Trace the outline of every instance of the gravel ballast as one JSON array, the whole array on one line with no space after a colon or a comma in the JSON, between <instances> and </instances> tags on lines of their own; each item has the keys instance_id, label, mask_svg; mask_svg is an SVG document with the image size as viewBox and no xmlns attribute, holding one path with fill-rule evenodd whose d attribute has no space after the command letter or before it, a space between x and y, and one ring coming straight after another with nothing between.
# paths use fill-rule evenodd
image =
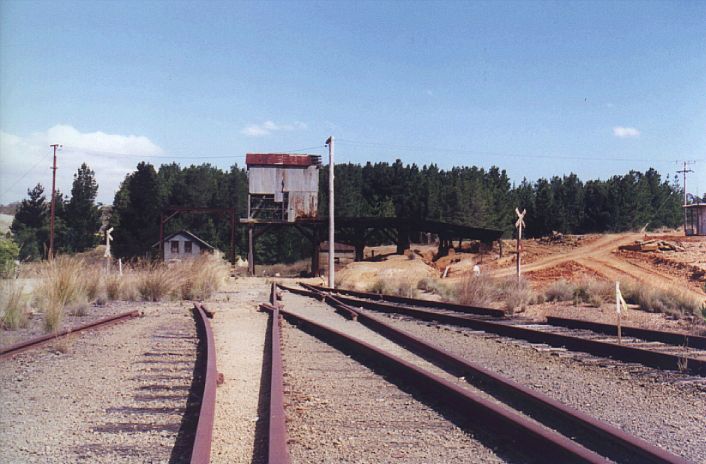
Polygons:
<instances>
[{"instance_id":1,"label":"gravel ballast","mask_svg":"<svg viewBox=\"0 0 706 464\"><path fill-rule=\"evenodd\" d=\"M224 384L218 387L216 398L216 413L213 436L211 458L213 463L255 463L266 462L266 432L263 428L265 422L258 411L258 404L262 406L268 404L268 396L261 397L261 379L268 315L258 311L258 304L268 301L270 288L263 279L243 278L230 282L225 290L217 294L206 304L207 308L216 310L216 315L211 322L216 346L217 370L224 375Z\"/></svg>"},{"instance_id":2,"label":"gravel ballast","mask_svg":"<svg viewBox=\"0 0 706 464\"><path fill-rule=\"evenodd\" d=\"M695 462L706 462L706 441L703 436L706 425L706 396L703 379L631 365L623 365L610 361L603 363L597 358L553 351L541 351L528 344L460 328L426 323L396 317L384 316L397 327L511 379L618 427L627 432Z\"/></svg>"},{"instance_id":3,"label":"gravel ballast","mask_svg":"<svg viewBox=\"0 0 706 464\"><path fill-rule=\"evenodd\" d=\"M283 327L283 348L285 379L285 396L290 455L293 463L371 463L394 462L418 463L431 462L464 462L485 463L504 462L492 450L481 444L434 410L418 401L409 393L403 391L377 374L328 345L284 322Z\"/></svg>"},{"instance_id":4,"label":"gravel ballast","mask_svg":"<svg viewBox=\"0 0 706 464\"><path fill-rule=\"evenodd\" d=\"M174 462L187 462L189 457L177 438L187 406L197 352L196 326L190 308L180 303L134 304L135 309L142 309L145 315L107 328L79 334L47 346L28 351L1 362L0 383L2 394L2 413L0 417L0 438L4 462L88 462L105 463L128 462L167 462L174 452Z\"/></svg>"}]
</instances>

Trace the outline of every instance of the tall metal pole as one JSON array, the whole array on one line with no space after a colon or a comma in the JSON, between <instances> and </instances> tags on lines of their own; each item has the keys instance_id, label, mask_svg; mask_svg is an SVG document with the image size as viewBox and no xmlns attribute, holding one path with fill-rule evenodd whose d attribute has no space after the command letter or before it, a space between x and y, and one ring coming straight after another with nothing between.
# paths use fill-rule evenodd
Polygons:
<instances>
[{"instance_id":1,"label":"tall metal pole","mask_svg":"<svg viewBox=\"0 0 706 464\"><path fill-rule=\"evenodd\" d=\"M696 163L693 161L683 161L683 169L680 171L676 171L679 173L683 173L683 178L684 200L683 206L684 216L684 232L686 236L687 230L687 207L686 209L687 203L687 173L695 171L686 168L688 165Z\"/></svg>"},{"instance_id":2,"label":"tall metal pole","mask_svg":"<svg viewBox=\"0 0 706 464\"><path fill-rule=\"evenodd\" d=\"M334 137L330 136L326 142L329 148L329 251L328 255L329 279L329 288L335 288L335 259L334 255L335 251L335 245L334 228L335 224L334 217Z\"/></svg>"},{"instance_id":3,"label":"tall metal pole","mask_svg":"<svg viewBox=\"0 0 706 464\"><path fill-rule=\"evenodd\" d=\"M57 149L62 146L58 144L53 144L49 146L53 148L53 166L51 169L53 170L51 202L50 217L50 240L48 254L48 259L51 260L53 259L54 249L54 235L55 213L55 185L56 181L57 159Z\"/></svg>"}]
</instances>

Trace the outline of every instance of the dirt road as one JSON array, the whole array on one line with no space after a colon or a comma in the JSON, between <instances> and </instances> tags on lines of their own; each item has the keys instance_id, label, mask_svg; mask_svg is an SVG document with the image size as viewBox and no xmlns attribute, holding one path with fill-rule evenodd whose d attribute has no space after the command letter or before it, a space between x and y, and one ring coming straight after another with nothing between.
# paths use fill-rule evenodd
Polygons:
<instances>
[{"instance_id":1,"label":"dirt road","mask_svg":"<svg viewBox=\"0 0 706 464\"><path fill-rule=\"evenodd\" d=\"M682 289L702 299L706 298L705 293L689 286L687 276L680 278L662 272L656 267L643 263L628 262L613 252L620 246L631 243L644 237L642 233L623 233L621 234L607 234L584 246L556 253L535 261L522 267L523 272L537 271L550 268L571 261L578 263L611 280L616 280L628 278L654 286L665 288L677 288ZM499 269L493 274L497 277L507 277L515 274L515 265L507 268Z\"/></svg>"}]
</instances>

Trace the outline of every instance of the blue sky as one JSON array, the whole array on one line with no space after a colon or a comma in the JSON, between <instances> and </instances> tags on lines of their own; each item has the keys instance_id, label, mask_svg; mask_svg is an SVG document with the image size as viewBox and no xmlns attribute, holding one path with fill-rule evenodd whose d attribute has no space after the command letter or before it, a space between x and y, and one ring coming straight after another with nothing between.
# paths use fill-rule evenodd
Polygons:
<instances>
[{"instance_id":1,"label":"blue sky","mask_svg":"<svg viewBox=\"0 0 706 464\"><path fill-rule=\"evenodd\" d=\"M664 174L675 174L678 160L695 160L689 191L706 193L706 2L318 2L0 2L0 10L0 204L19 199L37 182L51 186L49 143L62 143L58 187L69 192L72 173L83 160L97 171L100 201L110 202L120 180L143 157L156 164L175 160L184 165L207 162L223 167L243 162L244 152L296 150L324 154L323 142L330 134L335 136L337 162L394 161L422 164L500 166L516 181L576 172L584 180L655 167Z\"/></svg>"}]
</instances>

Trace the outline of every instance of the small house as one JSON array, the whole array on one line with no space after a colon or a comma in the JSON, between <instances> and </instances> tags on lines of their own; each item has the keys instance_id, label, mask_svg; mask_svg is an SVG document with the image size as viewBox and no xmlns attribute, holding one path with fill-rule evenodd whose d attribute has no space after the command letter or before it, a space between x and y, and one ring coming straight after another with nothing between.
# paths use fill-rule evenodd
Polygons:
<instances>
[{"instance_id":1,"label":"small house","mask_svg":"<svg viewBox=\"0 0 706 464\"><path fill-rule=\"evenodd\" d=\"M211 245L187 230L182 230L169 235L164 238L164 261L189 259L204 253L213 253L216 249ZM161 244L157 242L153 247L157 247Z\"/></svg>"},{"instance_id":2,"label":"small house","mask_svg":"<svg viewBox=\"0 0 706 464\"><path fill-rule=\"evenodd\" d=\"M693 235L697 235L701 236L706 235L706 203L693 203L695 204L690 204L683 207L685 211L685 235L689 236Z\"/></svg>"}]
</instances>

